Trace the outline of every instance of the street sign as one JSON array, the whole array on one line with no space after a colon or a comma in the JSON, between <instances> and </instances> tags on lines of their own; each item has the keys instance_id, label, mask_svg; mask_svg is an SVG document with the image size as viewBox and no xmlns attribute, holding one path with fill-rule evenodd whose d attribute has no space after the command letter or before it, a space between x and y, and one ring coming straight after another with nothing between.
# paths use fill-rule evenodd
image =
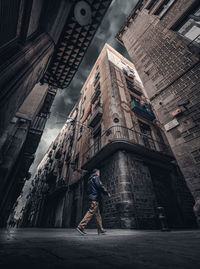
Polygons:
<instances>
[{"instance_id":1,"label":"street sign","mask_svg":"<svg viewBox=\"0 0 200 269\"><path fill-rule=\"evenodd\" d=\"M168 131L174 128L179 125L179 121L178 123L177 119L173 119L173 120L164 125L165 130Z\"/></svg>"}]
</instances>

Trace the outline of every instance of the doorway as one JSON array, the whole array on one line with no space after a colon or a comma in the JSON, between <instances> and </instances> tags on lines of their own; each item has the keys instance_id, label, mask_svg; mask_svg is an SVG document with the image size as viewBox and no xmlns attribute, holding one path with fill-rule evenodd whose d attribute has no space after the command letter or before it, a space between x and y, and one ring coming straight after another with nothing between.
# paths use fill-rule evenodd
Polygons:
<instances>
[{"instance_id":1,"label":"doorway","mask_svg":"<svg viewBox=\"0 0 200 269\"><path fill-rule=\"evenodd\" d=\"M153 166L153 165L148 167L151 175L152 181L154 188L158 207L163 207L166 215L167 221L168 224L170 228L183 228L184 226L184 222L180 206L177 199L177 195L174 189L173 188L172 179L170 175L170 170L158 167L159 166Z\"/></svg>"},{"instance_id":2,"label":"doorway","mask_svg":"<svg viewBox=\"0 0 200 269\"><path fill-rule=\"evenodd\" d=\"M149 125L141 121L139 121L139 126L141 133L144 146L150 149L151 149L155 150L155 146L152 136L152 131Z\"/></svg>"}]
</instances>

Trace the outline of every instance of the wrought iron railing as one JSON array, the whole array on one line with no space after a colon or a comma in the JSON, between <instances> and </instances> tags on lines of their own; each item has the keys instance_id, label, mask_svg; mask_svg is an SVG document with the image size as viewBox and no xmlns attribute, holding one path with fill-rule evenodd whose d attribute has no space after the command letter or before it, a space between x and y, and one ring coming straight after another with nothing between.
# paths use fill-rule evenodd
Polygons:
<instances>
[{"instance_id":1,"label":"wrought iron railing","mask_svg":"<svg viewBox=\"0 0 200 269\"><path fill-rule=\"evenodd\" d=\"M31 125L31 130L41 131L41 132L43 131L47 120L48 114L44 114L44 112L41 116L41 114L37 115Z\"/></svg>"},{"instance_id":2,"label":"wrought iron railing","mask_svg":"<svg viewBox=\"0 0 200 269\"><path fill-rule=\"evenodd\" d=\"M129 128L117 125L118 126L113 126L105 131L96 141L83 155L83 164L90 160L104 147L108 144L113 142L122 141L131 142L129 143L137 144L149 149L150 150L159 152L171 155L171 151L169 146L160 141L156 140L151 137L139 132L133 130Z\"/></svg>"}]
</instances>

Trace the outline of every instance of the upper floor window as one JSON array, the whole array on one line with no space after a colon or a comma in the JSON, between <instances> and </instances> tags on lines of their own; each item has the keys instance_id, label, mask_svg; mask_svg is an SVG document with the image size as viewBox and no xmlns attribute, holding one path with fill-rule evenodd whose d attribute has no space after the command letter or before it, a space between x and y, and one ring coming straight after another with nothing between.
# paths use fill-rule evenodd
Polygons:
<instances>
[{"instance_id":1,"label":"upper floor window","mask_svg":"<svg viewBox=\"0 0 200 269\"><path fill-rule=\"evenodd\" d=\"M198 4L198 7L185 17L182 21L174 30L175 30L180 34L192 41L196 42L196 43L200 44L200 4Z\"/></svg>"},{"instance_id":2,"label":"upper floor window","mask_svg":"<svg viewBox=\"0 0 200 269\"><path fill-rule=\"evenodd\" d=\"M164 15L176 0L163 0L163 3L158 7L154 13L154 15L159 16L157 17L162 18Z\"/></svg>"},{"instance_id":3,"label":"upper floor window","mask_svg":"<svg viewBox=\"0 0 200 269\"><path fill-rule=\"evenodd\" d=\"M128 76L127 70L123 68L122 70L124 74L124 75Z\"/></svg>"},{"instance_id":4,"label":"upper floor window","mask_svg":"<svg viewBox=\"0 0 200 269\"><path fill-rule=\"evenodd\" d=\"M100 84L99 82L95 89L95 91L96 91L100 90L101 86L100 88Z\"/></svg>"},{"instance_id":5,"label":"upper floor window","mask_svg":"<svg viewBox=\"0 0 200 269\"><path fill-rule=\"evenodd\" d=\"M126 78L126 84L129 91L133 92L133 93L138 95L141 96L142 94L140 91L135 88L132 82L131 80L130 82L130 80Z\"/></svg>"},{"instance_id":6,"label":"upper floor window","mask_svg":"<svg viewBox=\"0 0 200 269\"><path fill-rule=\"evenodd\" d=\"M74 170L78 169L79 161L79 153L77 153L74 161Z\"/></svg>"},{"instance_id":7,"label":"upper floor window","mask_svg":"<svg viewBox=\"0 0 200 269\"><path fill-rule=\"evenodd\" d=\"M85 111L85 109L82 110L81 119L82 119L84 115Z\"/></svg>"},{"instance_id":8,"label":"upper floor window","mask_svg":"<svg viewBox=\"0 0 200 269\"><path fill-rule=\"evenodd\" d=\"M95 87L100 78L100 72L97 72L94 77L94 87Z\"/></svg>"},{"instance_id":9,"label":"upper floor window","mask_svg":"<svg viewBox=\"0 0 200 269\"><path fill-rule=\"evenodd\" d=\"M153 7L157 4L158 0L154 0L150 1L146 8L148 11L149 9L149 11L153 9Z\"/></svg>"}]
</instances>

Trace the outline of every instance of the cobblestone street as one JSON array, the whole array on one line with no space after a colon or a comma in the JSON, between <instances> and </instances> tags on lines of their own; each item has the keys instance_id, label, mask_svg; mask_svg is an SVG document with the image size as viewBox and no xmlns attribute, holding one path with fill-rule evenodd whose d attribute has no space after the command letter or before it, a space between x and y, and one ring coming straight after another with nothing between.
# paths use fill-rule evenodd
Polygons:
<instances>
[{"instance_id":1,"label":"cobblestone street","mask_svg":"<svg viewBox=\"0 0 200 269\"><path fill-rule=\"evenodd\" d=\"M57 268L55 269L64 268L111 268L158 269L166 268L173 269L193 269L200 268L200 231L173 231L169 232L151 231L119 230L107 230L107 234L98 236L95 230L87 230L88 234L85 236L80 236L76 230L72 229L30 229L22 229L0 230L1 241L0 246L0 266L2 269L11 268L26 268L30 269L35 268Z\"/></svg>"}]
</instances>

